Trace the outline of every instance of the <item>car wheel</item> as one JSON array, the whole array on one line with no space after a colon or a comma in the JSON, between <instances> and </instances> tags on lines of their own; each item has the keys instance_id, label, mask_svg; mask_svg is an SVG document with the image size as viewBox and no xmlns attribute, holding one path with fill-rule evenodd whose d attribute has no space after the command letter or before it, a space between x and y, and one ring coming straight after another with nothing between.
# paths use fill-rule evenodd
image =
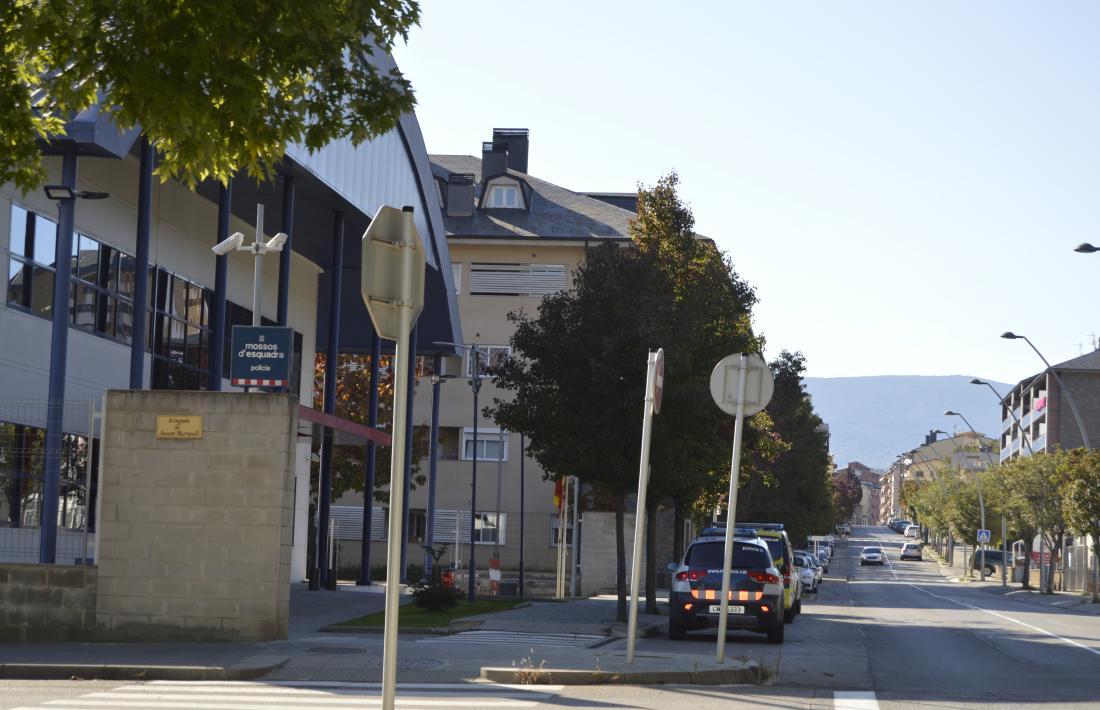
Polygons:
<instances>
[{"instance_id":1,"label":"car wheel","mask_svg":"<svg viewBox=\"0 0 1100 710\"><path fill-rule=\"evenodd\" d=\"M686 636L686 629L684 625L676 619L670 616L668 628L668 638L671 640L683 640Z\"/></svg>"},{"instance_id":2,"label":"car wheel","mask_svg":"<svg viewBox=\"0 0 1100 710\"><path fill-rule=\"evenodd\" d=\"M782 644L784 640L784 626L781 624L773 628L768 630L767 634L768 644Z\"/></svg>"},{"instance_id":3,"label":"car wheel","mask_svg":"<svg viewBox=\"0 0 1100 710\"><path fill-rule=\"evenodd\" d=\"M795 611L793 605L792 608L784 611L783 619L784 623L792 623L794 619Z\"/></svg>"},{"instance_id":4,"label":"car wheel","mask_svg":"<svg viewBox=\"0 0 1100 710\"><path fill-rule=\"evenodd\" d=\"M995 568L991 565L987 564L984 569L984 574L987 576L992 576L995 572Z\"/></svg>"},{"instance_id":5,"label":"car wheel","mask_svg":"<svg viewBox=\"0 0 1100 710\"><path fill-rule=\"evenodd\" d=\"M792 611L794 615L800 614L802 610L801 607L801 598L794 603Z\"/></svg>"},{"instance_id":6,"label":"car wheel","mask_svg":"<svg viewBox=\"0 0 1100 710\"><path fill-rule=\"evenodd\" d=\"M862 559L860 562L860 566L865 566L865 563Z\"/></svg>"},{"instance_id":7,"label":"car wheel","mask_svg":"<svg viewBox=\"0 0 1100 710\"><path fill-rule=\"evenodd\" d=\"M828 574L829 571L827 566L823 568L823 573Z\"/></svg>"}]
</instances>

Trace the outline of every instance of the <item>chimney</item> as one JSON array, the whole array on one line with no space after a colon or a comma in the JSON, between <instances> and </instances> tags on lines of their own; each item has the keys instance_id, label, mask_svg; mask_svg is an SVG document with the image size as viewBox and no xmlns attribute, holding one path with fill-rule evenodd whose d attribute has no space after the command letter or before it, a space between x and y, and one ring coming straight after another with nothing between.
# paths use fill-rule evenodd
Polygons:
<instances>
[{"instance_id":1,"label":"chimney","mask_svg":"<svg viewBox=\"0 0 1100 710\"><path fill-rule=\"evenodd\" d=\"M526 174L528 169L529 130L525 128L494 128L492 142L496 144L502 143L506 145L508 157L508 168Z\"/></svg>"},{"instance_id":2,"label":"chimney","mask_svg":"<svg viewBox=\"0 0 1100 710\"><path fill-rule=\"evenodd\" d=\"M508 155L507 144L494 142L483 142L481 174L482 179L505 172L508 166Z\"/></svg>"},{"instance_id":3,"label":"chimney","mask_svg":"<svg viewBox=\"0 0 1100 710\"><path fill-rule=\"evenodd\" d=\"M446 212L448 216L459 217L471 216L474 212L474 175L470 173L450 173L447 180Z\"/></svg>"}]
</instances>

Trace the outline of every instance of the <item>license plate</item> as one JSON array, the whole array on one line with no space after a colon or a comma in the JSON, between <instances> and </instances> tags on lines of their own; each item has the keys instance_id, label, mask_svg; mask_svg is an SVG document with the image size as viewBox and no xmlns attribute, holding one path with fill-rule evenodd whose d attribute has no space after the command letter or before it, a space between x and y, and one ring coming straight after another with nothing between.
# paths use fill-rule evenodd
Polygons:
<instances>
[{"instance_id":1,"label":"license plate","mask_svg":"<svg viewBox=\"0 0 1100 710\"><path fill-rule=\"evenodd\" d=\"M741 606L729 605L727 608L727 614L745 614L745 607ZM721 605L714 604L716 605L710 605L708 613L717 614L721 613Z\"/></svg>"}]
</instances>

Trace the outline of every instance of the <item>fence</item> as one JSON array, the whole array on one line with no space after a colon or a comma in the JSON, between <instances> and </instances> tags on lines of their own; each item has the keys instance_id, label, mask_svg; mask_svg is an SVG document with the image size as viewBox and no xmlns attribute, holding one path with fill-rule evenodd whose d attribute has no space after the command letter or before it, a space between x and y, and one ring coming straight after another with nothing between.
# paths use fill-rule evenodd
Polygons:
<instances>
[{"instance_id":1,"label":"fence","mask_svg":"<svg viewBox=\"0 0 1100 710\"><path fill-rule=\"evenodd\" d=\"M29 563L38 562L46 459L46 423L52 405L44 400L0 400L0 562ZM62 413L63 432L60 457L56 549L57 564L78 564L88 561L94 542L94 516L99 444L97 425L102 422L90 401L65 401Z\"/></svg>"}]
</instances>

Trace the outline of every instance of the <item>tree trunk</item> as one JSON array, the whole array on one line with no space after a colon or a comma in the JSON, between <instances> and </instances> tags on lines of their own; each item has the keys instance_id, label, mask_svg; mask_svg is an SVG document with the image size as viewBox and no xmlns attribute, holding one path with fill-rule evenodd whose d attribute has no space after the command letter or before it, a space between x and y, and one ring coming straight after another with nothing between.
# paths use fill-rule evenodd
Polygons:
<instances>
[{"instance_id":1,"label":"tree trunk","mask_svg":"<svg viewBox=\"0 0 1100 710\"><path fill-rule=\"evenodd\" d=\"M1092 589L1091 596L1091 600L1094 604L1100 602L1100 590L1097 589L1100 584L1100 525L1094 524L1090 531L1093 543L1093 560L1091 580Z\"/></svg>"},{"instance_id":2,"label":"tree trunk","mask_svg":"<svg viewBox=\"0 0 1100 710\"><path fill-rule=\"evenodd\" d=\"M616 576L617 606L616 619L620 622L627 622L627 603L624 521L625 501L625 492L619 491L616 495L615 522L616 534Z\"/></svg>"},{"instance_id":3,"label":"tree trunk","mask_svg":"<svg viewBox=\"0 0 1100 710\"><path fill-rule=\"evenodd\" d=\"M1022 577L1021 589L1031 590L1030 579L1030 568L1032 557L1032 550L1035 534L1034 530L1022 530L1022 538L1025 542L1025 553L1026 557L1025 566Z\"/></svg>"},{"instance_id":4,"label":"tree trunk","mask_svg":"<svg viewBox=\"0 0 1100 710\"><path fill-rule=\"evenodd\" d=\"M682 558L684 550L684 513L683 508L679 499L674 499L674 526L673 555L677 563Z\"/></svg>"},{"instance_id":5,"label":"tree trunk","mask_svg":"<svg viewBox=\"0 0 1100 710\"><path fill-rule=\"evenodd\" d=\"M646 601L645 614L658 614L656 595L656 567L657 511L658 506L656 497L650 497L646 503L646 547L645 551L646 557Z\"/></svg>"}]
</instances>

